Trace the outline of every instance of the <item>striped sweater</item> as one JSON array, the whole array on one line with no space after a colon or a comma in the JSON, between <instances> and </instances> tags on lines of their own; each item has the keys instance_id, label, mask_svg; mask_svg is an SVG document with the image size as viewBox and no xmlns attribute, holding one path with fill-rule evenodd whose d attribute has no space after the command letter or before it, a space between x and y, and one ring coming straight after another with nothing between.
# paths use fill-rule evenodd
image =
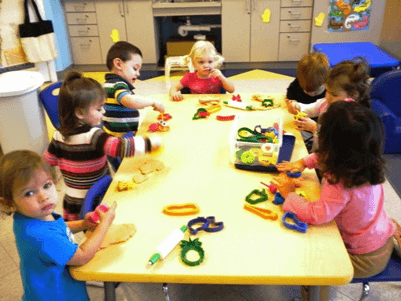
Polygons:
<instances>
[{"instance_id":1,"label":"striped sweater","mask_svg":"<svg viewBox=\"0 0 401 301\"><path fill-rule=\"evenodd\" d=\"M128 138L117 138L106 133L102 130L95 127L88 131L72 135L68 141L65 141L60 132L56 131L50 144L44 155L44 159L52 166L58 166L63 176L66 186L66 195L78 199L84 199L89 188L104 175L109 174L107 160L107 156L118 157L128 157L136 155L142 155L149 151L151 147L148 139L140 136Z\"/></svg>"},{"instance_id":2,"label":"striped sweater","mask_svg":"<svg viewBox=\"0 0 401 301\"><path fill-rule=\"evenodd\" d=\"M106 81L104 87L106 92L105 111L103 118L103 130L108 133L114 136L119 137L123 136L125 133L130 132L137 133L139 122L139 110L125 107L121 104L121 99L126 95L133 95L133 85L118 75L113 73L108 73L105 77Z\"/></svg>"}]
</instances>

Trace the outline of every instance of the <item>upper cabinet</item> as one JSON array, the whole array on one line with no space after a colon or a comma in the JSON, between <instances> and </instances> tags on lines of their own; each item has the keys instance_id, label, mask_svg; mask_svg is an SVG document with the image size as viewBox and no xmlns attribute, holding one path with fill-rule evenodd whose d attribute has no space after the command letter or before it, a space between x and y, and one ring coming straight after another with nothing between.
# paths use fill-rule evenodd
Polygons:
<instances>
[{"instance_id":1,"label":"upper cabinet","mask_svg":"<svg viewBox=\"0 0 401 301\"><path fill-rule=\"evenodd\" d=\"M280 27L280 0L222 0L222 54L227 62L253 62L278 61L279 25Z\"/></svg>"}]
</instances>

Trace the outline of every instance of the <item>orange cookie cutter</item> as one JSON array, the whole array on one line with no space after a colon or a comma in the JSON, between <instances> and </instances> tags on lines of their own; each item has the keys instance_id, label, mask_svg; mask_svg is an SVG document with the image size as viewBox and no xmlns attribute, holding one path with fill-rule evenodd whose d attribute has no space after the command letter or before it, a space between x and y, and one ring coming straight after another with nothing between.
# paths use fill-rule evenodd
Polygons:
<instances>
[{"instance_id":1,"label":"orange cookie cutter","mask_svg":"<svg viewBox=\"0 0 401 301\"><path fill-rule=\"evenodd\" d=\"M181 216L197 214L199 212L199 208L197 204L193 203L186 203L184 204L176 204L165 206L163 209L163 213L167 215L177 216Z\"/></svg>"},{"instance_id":2,"label":"orange cookie cutter","mask_svg":"<svg viewBox=\"0 0 401 301\"><path fill-rule=\"evenodd\" d=\"M244 209L256 214L265 219L276 220L278 219L278 214L275 212L271 210L257 207L246 203L244 206Z\"/></svg>"}]
</instances>

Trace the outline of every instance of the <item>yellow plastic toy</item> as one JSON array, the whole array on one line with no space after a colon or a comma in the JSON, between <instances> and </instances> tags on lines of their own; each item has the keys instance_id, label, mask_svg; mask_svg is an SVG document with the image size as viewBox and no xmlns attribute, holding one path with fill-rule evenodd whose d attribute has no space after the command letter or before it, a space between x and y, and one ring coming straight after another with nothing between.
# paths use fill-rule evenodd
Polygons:
<instances>
[{"instance_id":1,"label":"yellow plastic toy","mask_svg":"<svg viewBox=\"0 0 401 301\"><path fill-rule=\"evenodd\" d=\"M308 117L308 116L307 114L300 111L298 111L298 112L294 117L294 119L298 121L300 119L298 118Z\"/></svg>"},{"instance_id":2,"label":"yellow plastic toy","mask_svg":"<svg viewBox=\"0 0 401 301\"><path fill-rule=\"evenodd\" d=\"M315 26L319 26L318 27L322 26L325 16L326 15L322 12L320 12L316 18L315 16Z\"/></svg>"},{"instance_id":3,"label":"yellow plastic toy","mask_svg":"<svg viewBox=\"0 0 401 301\"><path fill-rule=\"evenodd\" d=\"M270 9L265 9L262 15L261 14L262 20L262 22L267 23L271 22L270 21L270 18L271 14Z\"/></svg>"}]
</instances>

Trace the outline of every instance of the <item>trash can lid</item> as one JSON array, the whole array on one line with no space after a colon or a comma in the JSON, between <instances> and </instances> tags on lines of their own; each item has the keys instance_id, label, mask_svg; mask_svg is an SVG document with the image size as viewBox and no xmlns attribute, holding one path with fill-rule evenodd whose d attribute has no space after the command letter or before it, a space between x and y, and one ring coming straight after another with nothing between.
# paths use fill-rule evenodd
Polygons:
<instances>
[{"instance_id":1,"label":"trash can lid","mask_svg":"<svg viewBox=\"0 0 401 301\"><path fill-rule=\"evenodd\" d=\"M35 71L13 71L7 72L0 74L0 97L4 97L15 96L25 94L37 89L44 83L44 79L40 73Z\"/></svg>"}]
</instances>

